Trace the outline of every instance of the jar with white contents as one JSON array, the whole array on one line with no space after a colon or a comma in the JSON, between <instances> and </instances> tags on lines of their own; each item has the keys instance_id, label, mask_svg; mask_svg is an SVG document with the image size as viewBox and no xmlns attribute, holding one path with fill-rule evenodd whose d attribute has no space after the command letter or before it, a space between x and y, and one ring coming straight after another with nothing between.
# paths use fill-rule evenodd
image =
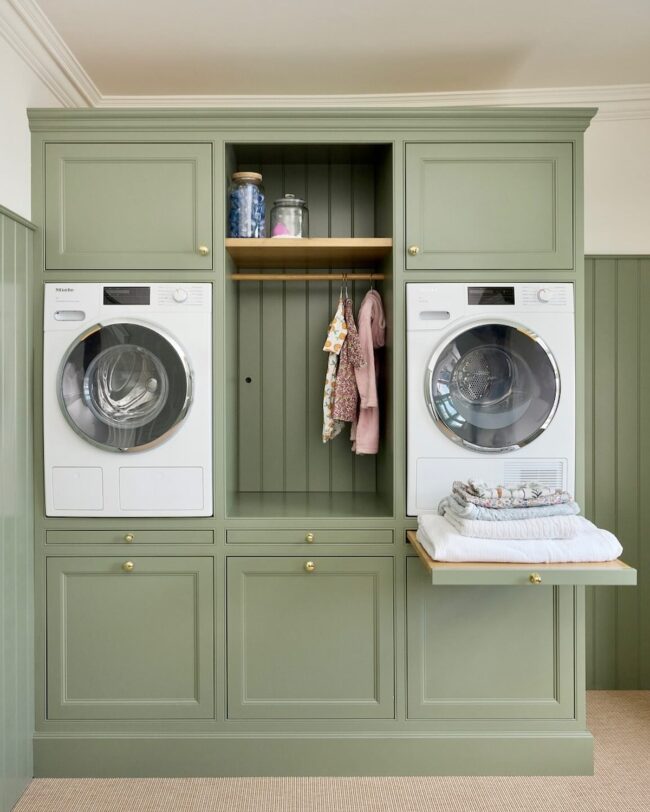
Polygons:
<instances>
[{"instance_id":1,"label":"jar with white contents","mask_svg":"<svg viewBox=\"0 0 650 812\"><path fill-rule=\"evenodd\" d=\"M308 210L304 200L292 194L285 194L282 198L276 199L271 213L271 237L276 238L307 238L309 234L309 219Z\"/></svg>"}]
</instances>

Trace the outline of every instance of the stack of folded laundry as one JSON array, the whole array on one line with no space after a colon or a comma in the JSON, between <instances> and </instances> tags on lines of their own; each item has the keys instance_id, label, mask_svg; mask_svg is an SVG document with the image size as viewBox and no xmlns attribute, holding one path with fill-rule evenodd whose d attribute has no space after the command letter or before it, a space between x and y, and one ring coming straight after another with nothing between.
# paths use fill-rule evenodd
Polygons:
<instances>
[{"instance_id":1,"label":"stack of folded laundry","mask_svg":"<svg viewBox=\"0 0 650 812\"><path fill-rule=\"evenodd\" d=\"M623 549L614 535L597 527L579 514L580 508L568 492L542 486L533 482L507 487L500 486L492 487L483 482L470 479L467 483L454 481L451 494L440 502L437 514L421 514L418 519L418 540L434 560L456 562L464 561L542 563L610 561L617 558Z\"/></svg>"}]
</instances>

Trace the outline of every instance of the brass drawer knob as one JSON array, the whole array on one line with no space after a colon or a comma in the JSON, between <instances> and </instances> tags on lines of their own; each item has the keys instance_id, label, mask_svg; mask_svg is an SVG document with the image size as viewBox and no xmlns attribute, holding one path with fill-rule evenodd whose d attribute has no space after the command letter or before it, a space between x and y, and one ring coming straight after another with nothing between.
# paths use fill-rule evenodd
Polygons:
<instances>
[{"instance_id":1,"label":"brass drawer knob","mask_svg":"<svg viewBox=\"0 0 650 812\"><path fill-rule=\"evenodd\" d=\"M315 562L311 561L308 561L304 563L304 568L307 573L312 573L316 570L316 566Z\"/></svg>"},{"instance_id":2,"label":"brass drawer knob","mask_svg":"<svg viewBox=\"0 0 650 812\"><path fill-rule=\"evenodd\" d=\"M418 245L412 245L407 248L409 256L415 256L419 253L420 249Z\"/></svg>"},{"instance_id":3,"label":"brass drawer knob","mask_svg":"<svg viewBox=\"0 0 650 812\"><path fill-rule=\"evenodd\" d=\"M135 565L133 561L125 561L122 565L122 570L127 573L129 573L133 571L135 567Z\"/></svg>"},{"instance_id":4,"label":"brass drawer knob","mask_svg":"<svg viewBox=\"0 0 650 812\"><path fill-rule=\"evenodd\" d=\"M132 533L126 533L124 537L124 541L127 543L132 543L134 540L134 534Z\"/></svg>"},{"instance_id":5,"label":"brass drawer knob","mask_svg":"<svg viewBox=\"0 0 650 812\"><path fill-rule=\"evenodd\" d=\"M313 532L308 532L305 537L305 541L308 543L314 543L315 539L315 536Z\"/></svg>"},{"instance_id":6,"label":"brass drawer knob","mask_svg":"<svg viewBox=\"0 0 650 812\"><path fill-rule=\"evenodd\" d=\"M531 584L538 585L542 583L542 578L540 574L536 573L531 573L529 576L529 581Z\"/></svg>"},{"instance_id":7,"label":"brass drawer knob","mask_svg":"<svg viewBox=\"0 0 650 812\"><path fill-rule=\"evenodd\" d=\"M199 245L198 249L198 253L202 256L207 256L209 252L209 247L206 245Z\"/></svg>"}]
</instances>

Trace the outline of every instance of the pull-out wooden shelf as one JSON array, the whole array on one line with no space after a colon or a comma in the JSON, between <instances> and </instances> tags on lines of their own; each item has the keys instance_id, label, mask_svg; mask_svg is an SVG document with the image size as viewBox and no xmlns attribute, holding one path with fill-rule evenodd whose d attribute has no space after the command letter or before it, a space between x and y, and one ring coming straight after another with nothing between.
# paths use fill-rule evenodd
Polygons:
<instances>
[{"instance_id":1,"label":"pull-out wooden shelf","mask_svg":"<svg viewBox=\"0 0 650 812\"><path fill-rule=\"evenodd\" d=\"M457 563L434 561L418 541L415 531L407 531L407 538L425 567L431 574L433 585L477 586L486 585L519 586L552 585L635 585L637 581L637 571L618 559L611 562L543 564L496 563L461 562Z\"/></svg>"},{"instance_id":2,"label":"pull-out wooden shelf","mask_svg":"<svg viewBox=\"0 0 650 812\"><path fill-rule=\"evenodd\" d=\"M287 238L226 238L225 246L238 268L350 268L374 266L392 250L392 238L305 238L301 239Z\"/></svg>"}]
</instances>

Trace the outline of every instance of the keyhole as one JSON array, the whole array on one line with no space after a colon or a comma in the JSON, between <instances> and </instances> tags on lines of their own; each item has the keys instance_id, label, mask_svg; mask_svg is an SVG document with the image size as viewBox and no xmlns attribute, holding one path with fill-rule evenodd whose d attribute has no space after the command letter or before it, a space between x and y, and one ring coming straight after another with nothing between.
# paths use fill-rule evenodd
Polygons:
<instances>
[{"instance_id":1,"label":"keyhole","mask_svg":"<svg viewBox=\"0 0 650 812\"><path fill-rule=\"evenodd\" d=\"M252 378L250 377L246 377L245 380L246 383L250 383L252 382Z\"/></svg>"}]
</instances>

